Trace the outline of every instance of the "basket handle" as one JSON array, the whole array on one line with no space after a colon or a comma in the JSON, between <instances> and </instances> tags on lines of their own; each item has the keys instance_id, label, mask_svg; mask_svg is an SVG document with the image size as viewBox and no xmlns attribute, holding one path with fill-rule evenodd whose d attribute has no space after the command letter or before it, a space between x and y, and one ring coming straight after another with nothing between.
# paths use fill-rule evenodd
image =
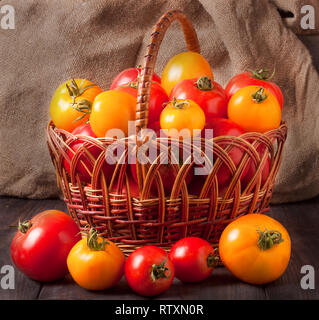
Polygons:
<instances>
[{"instance_id":1,"label":"basket handle","mask_svg":"<svg viewBox=\"0 0 319 320\"><path fill-rule=\"evenodd\" d=\"M144 63L141 72L141 79L138 87L136 111L136 119L135 124L137 133L142 129L147 127L149 98L150 94L152 79L155 65L159 49L166 32L173 21L178 20L182 28L189 51L200 53L200 48L196 32L188 18L180 10L174 10L166 13L160 18L154 27L151 36L151 42L147 47L147 51L144 57Z\"/></svg>"}]
</instances>

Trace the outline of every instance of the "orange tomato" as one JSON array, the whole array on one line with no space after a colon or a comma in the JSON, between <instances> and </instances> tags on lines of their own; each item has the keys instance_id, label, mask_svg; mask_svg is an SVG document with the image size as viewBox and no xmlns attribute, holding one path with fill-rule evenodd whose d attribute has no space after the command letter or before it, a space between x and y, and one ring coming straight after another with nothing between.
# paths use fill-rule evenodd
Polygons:
<instances>
[{"instance_id":1,"label":"orange tomato","mask_svg":"<svg viewBox=\"0 0 319 320\"><path fill-rule=\"evenodd\" d=\"M61 84L55 92L51 101L50 108L50 112L51 118L56 127L71 132L77 127L84 123L88 120L92 104L96 96L102 92L102 89L92 82L85 79L72 79Z\"/></svg>"},{"instance_id":2,"label":"orange tomato","mask_svg":"<svg viewBox=\"0 0 319 320\"><path fill-rule=\"evenodd\" d=\"M161 82L162 86L166 91L169 96L174 86L179 82L183 80L197 78L204 76L206 76L214 80L213 75L212 69L207 61L203 56L195 52L190 51L186 52L183 52L171 58L164 68L161 78Z\"/></svg>"},{"instance_id":3,"label":"orange tomato","mask_svg":"<svg viewBox=\"0 0 319 320\"><path fill-rule=\"evenodd\" d=\"M263 284L271 282L277 279L283 274L287 267L290 259L291 249L291 241L287 230L277 221L263 214L248 214L237 219L228 225L223 232L220 238L219 245L219 251L220 257L223 263L235 276L243 281L254 284Z\"/></svg>"},{"instance_id":4,"label":"orange tomato","mask_svg":"<svg viewBox=\"0 0 319 320\"><path fill-rule=\"evenodd\" d=\"M126 92L115 90L110 90L101 93L96 97L92 106L90 121L91 127L93 131L97 137L105 137L109 129L120 129L126 137L128 133L128 121L135 121L136 111L136 98L130 94Z\"/></svg>"},{"instance_id":5,"label":"orange tomato","mask_svg":"<svg viewBox=\"0 0 319 320\"><path fill-rule=\"evenodd\" d=\"M75 282L82 287L89 290L104 290L112 287L123 277L125 258L123 253L115 244L108 240L105 240L97 236L96 230L91 229L88 236L79 241L71 250L68 256L67 261L68 268L71 275Z\"/></svg>"},{"instance_id":6,"label":"orange tomato","mask_svg":"<svg viewBox=\"0 0 319 320\"><path fill-rule=\"evenodd\" d=\"M269 90L262 87L254 86L248 86L238 90L231 98L228 105L228 118L239 125L246 131L263 133L273 129L278 128L281 122L281 108L277 99Z\"/></svg>"},{"instance_id":7,"label":"orange tomato","mask_svg":"<svg viewBox=\"0 0 319 320\"><path fill-rule=\"evenodd\" d=\"M171 137L177 138L180 137L179 132L183 129L189 129L186 133L186 137L190 137L193 136L193 130L197 129L201 131L205 125L205 116L204 112L194 101L186 99L175 99L169 103L168 103L161 113L160 118L160 125L165 134Z\"/></svg>"}]
</instances>

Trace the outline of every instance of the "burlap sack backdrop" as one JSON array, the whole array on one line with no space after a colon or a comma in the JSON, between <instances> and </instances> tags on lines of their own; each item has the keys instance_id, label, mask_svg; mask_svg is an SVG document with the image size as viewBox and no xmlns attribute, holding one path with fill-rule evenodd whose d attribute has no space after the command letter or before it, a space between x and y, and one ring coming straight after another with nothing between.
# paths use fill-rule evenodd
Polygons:
<instances>
[{"instance_id":1,"label":"burlap sack backdrop","mask_svg":"<svg viewBox=\"0 0 319 320\"><path fill-rule=\"evenodd\" d=\"M0 6L11 4L15 9L15 30L0 30L0 146L0 194L34 198L57 197L58 193L55 175L46 144L45 130L49 119L49 106L52 95L60 83L73 77L87 78L95 82L105 90L109 87L111 79L124 68L134 66L142 60L152 27L163 13L172 9L182 9L191 19L198 33L202 53L212 66L217 81L224 85L236 73L266 66L276 70L275 80L284 92L285 104L282 118L288 123L289 133L280 173L278 177L273 200L277 202L295 201L312 197L319 193L319 124L319 77L314 67L309 53L293 31L298 32L300 5L302 1L292 0L227 0L130 1L124 0L65 1L61 0L43 1L34 0L24 1L0 1ZM169 30L161 48L156 71L160 74L163 66L171 56L187 49L179 25L175 25ZM281 18L276 7L295 13L295 18ZM306 0L307 4L318 5L318 0Z\"/></svg>"}]
</instances>

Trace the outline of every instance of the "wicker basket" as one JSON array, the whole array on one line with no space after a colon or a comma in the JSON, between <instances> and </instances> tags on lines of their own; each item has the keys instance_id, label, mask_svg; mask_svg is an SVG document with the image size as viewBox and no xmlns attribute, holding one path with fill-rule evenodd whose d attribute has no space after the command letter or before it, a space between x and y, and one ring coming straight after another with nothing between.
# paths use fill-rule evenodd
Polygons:
<instances>
[{"instance_id":1,"label":"wicker basket","mask_svg":"<svg viewBox=\"0 0 319 320\"><path fill-rule=\"evenodd\" d=\"M115 165L111 180L104 176L103 169L107 147L115 141L103 138L80 137L85 143L75 152L71 162L67 152L70 148L70 144L80 138L58 128L50 121L47 132L47 140L52 160L56 170L58 186L62 189L69 212L82 229L89 225L95 227L101 235L115 242L128 254L142 245L156 245L168 250L177 240L186 236L198 236L206 239L216 246L221 233L226 225L238 217L253 212L262 212L267 211L273 188L275 178L281 162L283 148L288 129L284 123L277 129L264 133L247 133L239 137L215 137L210 150L214 155L213 169L204 181L195 196L189 192L189 187L185 181L187 175L194 166L194 160L186 161L182 166L171 164L176 176L171 178L175 180L170 194L165 195L161 176L159 172L160 164L155 161L151 165L136 163L139 192L132 192L127 161L129 156L127 147L120 157L125 160ZM181 11L172 11L163 15L155 26L145 57L139 86L136 113L136 131L147 127L148 105L150 85L159 48L166 31L174 20L178 20L184 32L188 50L198 52L200 51L196 32L189 21ZM222 193L218 185L217 172L226 166L231 174L229 183ZM246 183L245 188L241 184L241 175L249 164L254 163L256 170L250 182ZM79 163L85 166L91 177L90 183L82 181L77 171ZM233 148L238 148L244 153L241 162L235 165L229 154ZM266 180L262 175L267 160L269 164L269 174ZM96 159L90 151L93 147L102 150ZM155 144L158 149L162 144L164 138L157 138ZM127 138L119 142L128 147L131 140ZM168 139L171 145L179 145L180 140ZM64 166L66 160L71 167L69 175ZM137 148L142 144L138 142ZM170 155L168 161L172 162ZM194 147L191 143L190 149Z\"/></svg>"}]
</instances>

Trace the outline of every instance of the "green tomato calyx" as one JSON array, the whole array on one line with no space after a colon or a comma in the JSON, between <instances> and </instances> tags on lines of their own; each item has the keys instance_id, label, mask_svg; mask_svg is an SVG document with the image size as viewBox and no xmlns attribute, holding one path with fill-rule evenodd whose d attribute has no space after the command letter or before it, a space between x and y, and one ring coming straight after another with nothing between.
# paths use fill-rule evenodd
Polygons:
<instances>
[{"instance_id":1,"label":"green tomato calyx","mask_svg":"<svg viewBox=\"0 0 319 320\"><path fill-rule=\"evenodd\" d=\"M104 251L105 249L105 245L110 243L104 239L103 239L99 243L97 230L92 227L87 234L87 245L90 250L95 251Z\"/></svg>"},{"instance_id":2,"label":"green tomato calyx","mask_svg":"<svg viewBox=\"0 0 319 320\"><path fill-rule=\"evenodd\" d=\"M258 244L259 248L263 251L268 250L266 249L271 249L274 245L279 244L285 240L282 238L282 234L278 231L274 230L267 230L263 231L260 229L258 229L257 232L259 233Z\"/></svg>"},{"instance_id":3,"label":"green tomato calyx","mask_svg":"<svg viewBox=\"0 0 319 320\"><path fill-rule=\"evenodd\" d=\"M72 79L68 85L66 82L66 87L68 91L69 95L72 100L71 107L77 111L82 113L84 114L80 116L76 119L73 121L75 122L80 120L91 113L91 109L92 105L91 101L84 99L77 101L77 97L78 98L88 89L96 86L95 84L91 84L84 87L83 85L85 80L84 78L81 82L79 87L75 80L76 79Z\"/></svg>"},{"instance_id":4,"label":"green tomato calyx","mask_svg":"<svg viewBox=\"0 0 319 320\"><path fill-rule=\"evenodd\" d=\"M211 79L209 77L205 76L199 78L198 79L195 83L195 85L199 90L204 91L210 91L212 90L214 86Z\"/></svg>"},{"instance_id":5,"label":"green tomato calyx","mask_svg":"<svg viewBox=\"0 0 319 320\"><path fill-rule=\"evenodd\" d=\"M32 225L31 221L27 220L22 222L19 219L18 226L18 230L24 234L32 227Z\"/></svg>"},{"instance_id":6,"label":"green tomato calyx","mask_svg":"<svg viewBox=\"0 0 319 320\"><path fill-rule=\"evenodd\" d=\"M272 79L275 73L275 69L274 69L272 74L270 75L269 76L269 71L266 67L265 69L261 69L253 71L251 71L252 73L251 77L252 77L259 80L268 81Z\"/></svg>"},{"instance_id":7,"label":"green tomato calyx","mask_svg":"<svg viewBox=\"0 0 319 320\"><path fill-rule=\"evenodd\" d=\"M167 257L163 262L157 265L155 264L152 265L151 273L151 277L153 281L155 281L161 278L167 278L169 277L171 273L169 272L167 276L165 272L170 270L166 267L165 268L165 264L167 261Z\"/></svg>"},{"instance_id":8,"label":"green tomato calyx","mask_svg":"<svg viewBox=\"0 0 319 320\"><path fill-rule=\"evenodd\" d=\"M253 101L257 103L261 103L267 99L268 95L264 92L266 90L262 87L259 87L259 89L251 95L253 99Z\"/></svg>"}]
</instances>

